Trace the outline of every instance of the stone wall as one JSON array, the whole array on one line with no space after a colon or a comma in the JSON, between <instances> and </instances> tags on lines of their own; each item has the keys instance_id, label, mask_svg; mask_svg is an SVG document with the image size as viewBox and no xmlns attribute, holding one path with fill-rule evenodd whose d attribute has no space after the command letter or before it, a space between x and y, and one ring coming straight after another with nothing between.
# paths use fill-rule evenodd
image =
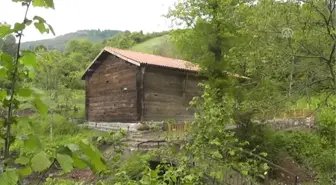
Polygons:
<instances>
[{"instance_id":1,"label":"stone wall","mask_svg":"<svg viewBox=\"0 0 336 185\"><path fill-rule=\"evenodd\" d=\"M122 129L127 130L125 131L135 132L138 124L141 124L139 123L130 123L112 122L88 122L87 124L89 128L90 128L103 131L117 130Z\"/></svg>"},{"instance_id":2,"label":"stone wall","mask_svg":"<svg viewBox=\"0 0 336 185\"><path fill-rule=\"evenodd\" d=\"M316 127L316 124L315 119L312 115L311 117L301 118L293 118L277 119L267 120L262 124L269 124L276 130L286 130L297 129L301 130L312 129Z\"/></svg>"}]
</instances>

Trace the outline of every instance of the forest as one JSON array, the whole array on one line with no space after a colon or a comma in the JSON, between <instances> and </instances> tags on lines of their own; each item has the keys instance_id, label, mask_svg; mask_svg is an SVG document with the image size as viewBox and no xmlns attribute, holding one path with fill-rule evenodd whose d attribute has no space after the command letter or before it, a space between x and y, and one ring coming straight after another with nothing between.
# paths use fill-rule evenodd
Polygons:
<instances>
[{"instance_id":1,"label":"forest","mask_svg":"<svg viewBox=\"0 0 336 185\"><path fill-rule=\"evenodd\" d=\"M328 185L336 184L336 36L336 0L279 1L273 0L246 1L234 0L181 0L165 13L166 18L182 28L150 33L123 31L93 31L100 39L74 39L67 41L64 47L40 43L32 48L23 47L21 40L27 27L32 26L42 34L58 32L40 15L22 17L22 21L12 25L0 24L0 159L0 185L32 184L43 185L78 185L82 184L103 185L164 185L210 185L277 184ZM105 46L120 48L187 60L199 65L207 80L199 85L203 91L202 95L194 98L190 105L196 107L195 119L189 122L184 138L177 149L173 140L167 135L168 146L153 151L127 153L127 146L124 142L128 133L122 130L106 132L90 129L85 126L85 100L84 81L80 78L92 61ZM288 129L276 130L267 124L259 124L269 117L292 110L310 110L314 116L315 126L308 129ZM32 6L48 9L55 9L53 0L11 0L24 6L27 12ZM159 155L162 162L153 168L148 161ZM248 77L244 79L230 77L228 72ZM234 130L223 129L229 124L238 125ZM229 176L234 176L238 181L228 181ZM16 12L22 15L26 12Z\"/></svg>"}]
</instances>

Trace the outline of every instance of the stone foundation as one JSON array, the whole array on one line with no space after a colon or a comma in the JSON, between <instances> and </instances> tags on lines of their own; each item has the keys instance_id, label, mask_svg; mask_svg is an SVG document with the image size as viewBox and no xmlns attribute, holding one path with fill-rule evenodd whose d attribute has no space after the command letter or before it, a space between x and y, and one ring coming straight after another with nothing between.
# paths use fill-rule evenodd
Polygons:
<instances>
[{"instance_id":1,"label":"stone foundation","mask_svg":"<svg viewBox=\"0 0 336 185\"><path fill-rule=\"evenodd\" d=\"M117 130L122 129L128 131L136 131L137 125L141 123L130 123L112 122L88 122L87 124L89 128L90 128L103 131Z\"/></svg>"},{"instance_id":2,"label":"stone foundation","mask_svg":"<svg viewBox=\"0 0 336 185\"><path fill-rule=\"evenodd\" d=\"M308 117L306 118L301 118L283 119L277 119L269 120L265 121L265 124L269 124L271 125L273 129L278 130L298 129L300 130L309 129L315 128L316 126L314 117Z\"/></svg>"},{"instance_id":3,"label":"stone foundation","mask_svg":"<svg viewBox=\"0 0 336 185\"><path fill-rule=\"evenodd\" d=\"M149 122L143 123L137 122L131 123L113 122L88 122L87 125L90 128L103 131L117 130L122 129L128 132L136 132L140 130L143 125L149 126L148 127L148 129L155 127L161 127L163 124L163 122Z\"/></svg>"}]
</instances>

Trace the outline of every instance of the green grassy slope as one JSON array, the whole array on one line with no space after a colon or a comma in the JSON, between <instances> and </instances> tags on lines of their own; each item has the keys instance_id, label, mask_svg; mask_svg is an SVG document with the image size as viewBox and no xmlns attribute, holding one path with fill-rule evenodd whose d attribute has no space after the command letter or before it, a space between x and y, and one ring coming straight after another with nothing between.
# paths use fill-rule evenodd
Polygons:
<instances>
[{"instance_id":1,"label":"green grassy slope","mask_svg":"<svg viewBox=\"0 0 336 185\"><path fill-rule=\"evenodd\" d=\"M153 38L141 43L137 44L130 48L131 50L140 52L158 55L174 58L181 58L181 56L174 46L170 40L170 36L167 34L165 35Z\"/></svg>"},{"instance_id":2,"label":"green grassy slope","mask_svg":"<svg viewBox=\"0 0 336 185\"><path fill-rule=\"evenodd\" d=\"M141 52L153 54L156 51L154 50L163 44L163 43L168 42L169 42L169 37L168 35L164 35L162 36L156 37L148 40L144 42L134 45L131 49L131 50Z\"/></svg>"}]
</instances>

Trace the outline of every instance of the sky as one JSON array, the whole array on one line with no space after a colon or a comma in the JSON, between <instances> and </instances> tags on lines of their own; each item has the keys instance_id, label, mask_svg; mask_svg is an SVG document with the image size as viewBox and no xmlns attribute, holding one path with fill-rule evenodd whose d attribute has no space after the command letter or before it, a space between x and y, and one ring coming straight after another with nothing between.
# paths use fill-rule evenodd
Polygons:
<instances>
[{"instance_id":1,"label":"sky","mask_svg":"<svg viewBox=\"0 0 336 185\"><path fill-rule=\"evenodd\" d=\"M173 5L178 0L54 0L55 9L45 9L32 7L29 11L28 18L31 18L36 15L43 17L55 30L56 36L85 29L102 29L140 31L149 32L166 30L171 28L171 22L161 16L167 12L169 7ZM9 24L13 24L17 22L22 22L25 9L18 3L13 3L12 0L0 0L0 22L6 22ZM32 24L24 33L23 41L30 41L55 37L51 34L45 34L41 35Z\"/></svg>"}]
</instances>

